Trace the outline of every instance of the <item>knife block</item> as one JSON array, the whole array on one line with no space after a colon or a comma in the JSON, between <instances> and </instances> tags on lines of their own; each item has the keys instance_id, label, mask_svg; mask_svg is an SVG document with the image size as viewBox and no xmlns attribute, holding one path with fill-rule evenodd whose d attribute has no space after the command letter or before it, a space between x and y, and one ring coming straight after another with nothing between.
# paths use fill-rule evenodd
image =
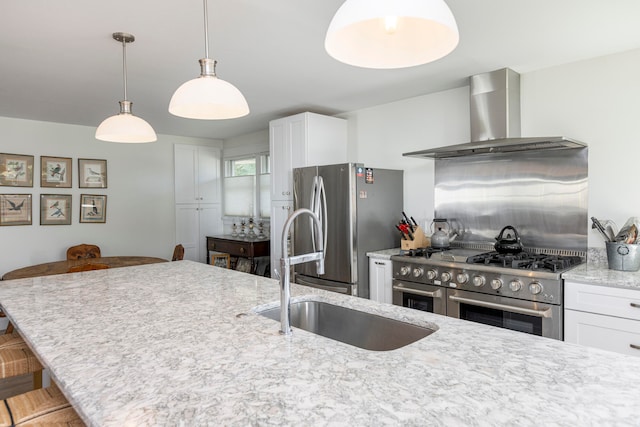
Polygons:
<instances>
[{"instance_id":1,"label":"knife block","mask_svg":"<svg viewBox=\"0 0 640 427\"><path fill-rule=\"evenodd\" d=\"M426 237L421 227L419 225L413 234L414 236L414 240L406 239L401 239L401 250L407 250L421 248L425 247L430 246L430 238Z\"/></svg>"}]
</instances>

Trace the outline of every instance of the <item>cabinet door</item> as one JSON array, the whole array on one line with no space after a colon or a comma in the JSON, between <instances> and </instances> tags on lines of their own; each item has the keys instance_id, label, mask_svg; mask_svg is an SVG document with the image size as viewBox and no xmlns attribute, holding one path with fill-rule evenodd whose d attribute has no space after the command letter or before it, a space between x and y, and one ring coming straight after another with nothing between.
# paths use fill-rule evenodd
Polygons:
<instances>
[{"instance_id":1,"label":"cabinet door","mask_svg":"<svg viewBox=\"0 0 640 427\"><path fill-rule=\"evenodd\" d=\"M199 201L197 177L197 173L198 163L197 165L198 152L196 146L176 144L174 147L174 175L175 203L186 203L193 204Z\"/></svg>"},{"instance_id":2,"label":"cabinet door","mask_svg":"<svg viewBox=\"0 0 640 427\"><path fill-rule=\"evenodd\" d=\"M220 149L209 147L198 147L197 168L198 195L200 203L221 203L220 190L221 179L220 166Z\"/></svg>"},{"instance_id":3,"label":"cabinet door","mask_svg":"<svg viewBox=\"0 0 640 427\"><path fill-rule=\"evenodd\" d=\"M571 310L565 310L565 341L578 344L624 354L640 356L640 321Z\"/></svg>"},{"instance_id":4,"label":"cabinet door","mask_svg":"<svg viewBox=\"0 0 640 427\"><path fill-rule=\"evenodd\" d=\"M221 209L221 204L201 204L198 208L199 232L198 241L199 255L198 262L206 262L208 254L206 248L206 237L209 236L223 235L223 229Z\"/></svg>"},{"instance_id":5,"label":"cabinet door","mask_svg":"<svg viewBox=\"0 0 640 427\"><path fill-rule=\"evenodd\" d=\"M175 144L174 149L174 173L175 203L220 203L220 150L216 148L181 144Z\"/></svg>"},{"instance_id":6,"label":"cabinet door","mask_svg":"<svg viewBox=\"0 0 640 427\"><path fill-rule=\"evenodd\" d=\"M198 261L200 256L199 231L199 213L197 204L180 204L175 206L176 212L176 242L182 244L185 249L184 259L194 261Z\"/></svg>"},{"instance_id":7,"label":"cabinet door","mask_svg":"<svg viewBox=\"0 0 640 427\"><path fill-rule=\"evenodd\" d=\"M292 199L292 177L291 154L291 141L290 134L288 130L288 121L285 119L270 122L270 151L271 173L271 196L272 200L288 200Z\"/></svg>"},{"instance_id":8,"label":"cabinet door","mask_svg":"<svg viewBox=\"0 0 640 427\"><path fill-rule=\"evenodd\" d=\"M392 275L391 262L392 261L374 258L370 258L369 263L369 285L370 299L380 302L392 304Z\"/></svg>"},{"instance_id":9,"label":"cabinet door","mask_svg":"<svg viewBox=\"0 0 640 427\"><path fill-rule=\"evenodd\" d=\"M282 234L285 222L293 212L293 203L289 201L283 202L272 202L270 224L270 246L271 266L272 274L274 269L280 269L280 260L282 256ZM275 277L273 273L270 277Z\"/></svg>"}]
</instances>

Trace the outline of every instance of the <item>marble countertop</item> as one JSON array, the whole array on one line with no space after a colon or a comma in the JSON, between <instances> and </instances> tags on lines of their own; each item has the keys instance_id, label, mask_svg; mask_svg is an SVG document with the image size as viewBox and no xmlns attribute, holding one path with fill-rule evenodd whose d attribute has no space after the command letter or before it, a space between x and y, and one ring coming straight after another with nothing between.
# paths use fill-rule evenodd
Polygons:
<instances>
[{"instance_id":1,"label":"marble countertop","mask_svg":"<svg viewBox=\"0 0 640 427\"><path fill-rule=\"evenodd\" d=\"M396 255L400 253L401 249L399 248L393 248L391 249L387 249L369 252L368 251L366 255L370 258L379 259L390 260L391 255Z\"/></svg>"},{"instance_id":2,"label":"marble countertop","mask_svg":"<svg viewBox=\"0 0 640 427\"><path fill-rule=\"evenodd\" d=\"M565 280L578 282L586 284L598 285L612 287L640 290L640 272L626 271L621 271L609 269L605 251L602 249L590 249L587 256L588 262L577 267L562 274L562 276Z\"/></svg>"},{"instance_id":3,"label":"marble countertop","mask_svg":"<svg viewBox=\"0 0 640 427\"><path fill-rule=\"evenodd\" d=\"M86 423L95 426L222 425L347 425L352 426L391 425L540 426L638 425L638 403L640 399L640 359L376 302L294 285L292 291L294 299L317 299L437 329L431 336L394 351L376 352L359 349L297 329L288 338L279 334L279 323L256 314L259 309L278 305L279 289L277 281L189 261L176 262L0 282L0 304L45 365Z\"/></svg>"}]
</instances>

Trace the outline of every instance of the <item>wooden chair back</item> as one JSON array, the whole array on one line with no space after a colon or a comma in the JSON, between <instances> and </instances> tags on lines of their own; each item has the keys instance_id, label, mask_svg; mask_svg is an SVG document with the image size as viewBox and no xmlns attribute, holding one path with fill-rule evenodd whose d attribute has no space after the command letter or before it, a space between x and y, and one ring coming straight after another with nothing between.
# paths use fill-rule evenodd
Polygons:
<instances>
[{"instance_id":1,"label":"wooden chair back","mask_svg":"<svg viewBox=\"0 0 640 427\"><path fill-rule=\"evenodd\" d=\"M184 249L183 245L179 244L175 246L172 258L172 261L176 261L183 260L184 258L184 253L185 249Z\"/></svg>"},{"instance_id":2,"label":"wooden chair back","mask_svg":"<svg viewBox=\"0 0 640 427\"><path fill-rule=\"evenodd\" d=\"M101 256L100 248L97 245L81 244L68 248L66 255L67 255L67 260L83 259L92 258L100 258Z\"/></svg>"},{"instance_id":3,"label":"wooden chair back","mask_svg":"<svg viewBox=\"0 0 640 427\"><path fill-rule=\"evenodd\" d=\"M71 267L68 271L68 273L79 272L94 270L106 269L110 268L109 265L97 263L89 263L87 264L83 264Z\"/></svg>"}]
</instances>

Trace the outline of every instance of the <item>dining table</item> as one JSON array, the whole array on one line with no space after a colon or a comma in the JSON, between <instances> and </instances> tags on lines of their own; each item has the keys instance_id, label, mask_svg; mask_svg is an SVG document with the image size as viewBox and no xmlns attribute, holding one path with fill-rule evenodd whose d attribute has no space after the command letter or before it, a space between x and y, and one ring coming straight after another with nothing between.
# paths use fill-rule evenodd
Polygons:
<instances>
[{"instance_id":1,"label":"dining table","mask_svg":"<svg viewBox=\"0 0 640 427\"><path fill-rule=\"evenodd\" d=\"M107 257L91 258L72 260L64 260L44 263L25 267L10 271L6 273L2 276L2 280L8 280L28 278L68 273L73 267L83 266L89 264L99 264L106 265L111 268L127 267L148 264L167 262L169 261L165 259L156 257L138 256L111 256Z\"/></svg>"}]
</instances>

